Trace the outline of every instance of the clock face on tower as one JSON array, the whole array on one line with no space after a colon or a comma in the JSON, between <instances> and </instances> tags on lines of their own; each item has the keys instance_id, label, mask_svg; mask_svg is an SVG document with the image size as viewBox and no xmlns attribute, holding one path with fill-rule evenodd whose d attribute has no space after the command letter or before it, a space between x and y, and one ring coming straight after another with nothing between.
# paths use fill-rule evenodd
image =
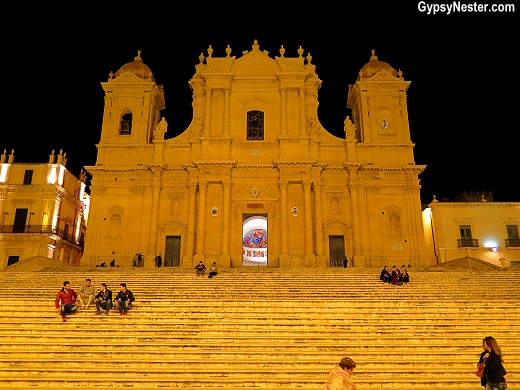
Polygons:
<instances>
[{"instance_id":1,"label":"clock face on tower","mask_svg":"<svg viewBox=\"0 0 520 390\"><path fill-rule=\"evenodd\" d=\"M383 120L380 122L380 126L381 128L386 130L390 128L390 122L387 120Z\"/></svg>"}]
</instances>

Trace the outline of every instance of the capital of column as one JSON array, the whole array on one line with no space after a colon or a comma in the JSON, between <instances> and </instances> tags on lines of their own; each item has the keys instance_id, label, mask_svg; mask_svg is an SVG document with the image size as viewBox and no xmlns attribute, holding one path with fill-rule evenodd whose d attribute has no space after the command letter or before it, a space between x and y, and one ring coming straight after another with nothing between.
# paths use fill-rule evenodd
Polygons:
<instances>
[{"instance_id":1,"label":"capital of column","mask_svg":"<svg viewBox=\"0 0 520 390\"><path fill-rule=\"evenodd\" d=\"M280 179L278 185L280 189L282 189L286 190L288 186L288 181L285 179Z\"/></svg>"},{"instance_id":2,"label":"capital of column","mask_svg":"<svg viewBox=\"0 0 520 390\"><path fill-rule=\"evenodd\" d=\"M229 95L230 93L230 89L232 88L228 87L224 87L223 90L226 95Z\"/></svg>"},{"instance_id":3,"label":"capital of column","mask_svg":"<svg viewBox=\"0 0 520 390\"><path fill-rule=\"evenodd\" d=\"M233 185L232 181L228 180L230 181L223 181L222 184L223 188L229 190L232 186Z\"/></svg>"},{"instance_id":4,"label":"capital of column","mask_svg":"<svg viewBox=\"0 0 520 390\"><path fill-rule=\"evenodd\" d=\"M199 181L199 190L204 190L205 192L207 185L207 181L205 180L201 180L203 181Z\"/></svg>"},{"instance_id":5,"label":"capital of column","mask_svg":"<svg viewBox=\"0 0 520 390\"><path fill-rule=\"evenodd\" d=\"M289 87L283 86L281 88L280 86L280 90L282 93L286 93L288 88Z\"/></svg>"},{"instance_id":6,"label":"capital of column","mask_svg":"<svg viewBox=\"0 0 520 390\"><path fill-rule=\"evenodd\" d=\"M208 94L211 95L213 88L211 87L205 87L204 89L207 96Z\"/></svg>"},{"instance_id":7,"label":"capital of column","mask_svg":"<svg viewBox=\"0 0 520 390\"><path fill-rule=\"evenodd\" d=\"M303 181L302 185L305 191L310 191L310 190L312 187L312 182L310 181Z\"/></svg>"}]
</instances>

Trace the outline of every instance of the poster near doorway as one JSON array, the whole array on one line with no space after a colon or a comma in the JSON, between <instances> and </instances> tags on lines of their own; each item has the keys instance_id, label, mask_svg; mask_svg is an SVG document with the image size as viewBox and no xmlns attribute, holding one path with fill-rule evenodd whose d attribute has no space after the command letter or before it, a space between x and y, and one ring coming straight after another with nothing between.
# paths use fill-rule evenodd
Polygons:
<instances>
[{"instance_id":1,"label":"poster near doorway","mask_svg":"<svg viewBox=\"0 0 520 390\"><path fill-rule=\"evenodd\" d=\"M267 266L268 262L268 249L267 226L267 215L252 215L246 214L243 216L242 235L242 266Z\"/></svg>"}]
</instances>

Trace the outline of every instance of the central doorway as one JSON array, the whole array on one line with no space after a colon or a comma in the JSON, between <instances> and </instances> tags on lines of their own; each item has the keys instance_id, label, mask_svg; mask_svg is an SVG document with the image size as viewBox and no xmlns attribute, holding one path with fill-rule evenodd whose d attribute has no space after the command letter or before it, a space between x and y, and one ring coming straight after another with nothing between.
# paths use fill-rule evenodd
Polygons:
<instances>
[{"instance_id":1,"label":"central doorway","mask_svg":"<svg viewBox=\"0 0 520 390\"><path fill-rule=\"evenodd\" d=\"M180 267L180 256L181 236L166 236L164 259L164 267Z\"/></svg>"},{"instance_id":2,"label":"central doorway","mask_svg":"<svg viewBox=\"0 0 520 390\"><path fill-rule=\"evenodd\" d=\"M329 241L330 267L343 267L343 263L345 259L345 251L344 236L329 236Z\"/></svg>"},{"instance_id":3,"label":"central doorway","mask_svg":"<svg viewBox=\"0 0 520 390\"><path fill-rule=\"evenodd\" d=\"M267 215L259 214L260 215L243 214L242 239L242 247L243 253L242 266L267 266L268 262L268 252L267 229Z\"/></svg>"}]
</instances>

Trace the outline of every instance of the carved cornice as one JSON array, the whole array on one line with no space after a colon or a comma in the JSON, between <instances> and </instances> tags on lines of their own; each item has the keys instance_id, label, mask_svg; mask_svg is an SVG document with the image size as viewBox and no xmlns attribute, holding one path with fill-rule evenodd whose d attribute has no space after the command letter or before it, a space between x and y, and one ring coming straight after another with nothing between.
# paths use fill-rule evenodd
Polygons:
<instances>
[{"instance_id":1,"label":"carved cornice","mask_svg":"<svg viewBox=\"0 0 520 390\"><path fill-rule=\"evenodd\" d=\"M93 166L85 167L89 173L93 174L93 172L111 173L126 172L146 172L149 170L149 166L129 167L114 167L98 165L99 166Z\"/></svg>"},{"instance_id":2,"label":"carved cornice","mask_svg":"<svg viewBox=\"0 0 520 390\"><path fill-rule=\"evenodd\" d=\"M520 209L520 202L434 202L429 204L429 207L433 209L434 208L516 208Z\"/></svg>"},{"instance_id":3,"label":"carved cornice","mask_svg":"<svg viewBox=\"0 0 520 390\"><path fill-rule=\"evenodd\" d=\"M238 164L233 168L238 169L252 169L250 168L257 169L274 169L276 165L272 164Z\"/></svg>"},{"instance_id":4,"label":"carved cornice","mask_svg":"<svg viewBox=\"0 0 520 390\"><path fill-rule=\"evenodd\" d=\"M202 167L207 165L212 166L235 166L236 164L236 160L226 160L218 161L212 160L214 161L193 161L192 166L188 163L185 164L186 169L187 168L191 166L197 167L202 166Z\"/></svg>"},{"instance_id":5,"label":"carved cornice","mask_svg":"<svg viewBox=\"0 0 520 390\"><path fill-rule=\"evenodd\" d=\"M31 205L35 203L37 201L34 199L10 199L10 202L14 204L14 205L23 204L31 204Z\"/></svg>"},{"instance_id":6,"label":"carved cornice","mask_svg":"<svg viewBox=\"0 0 520 390\"><path fill-rule=\"evenodd\" d=\"M274 166L292 165L313 166L313 167L318 165L318 162L315 160L302 160L282 161L278 160L280 161L273 161Z\"/></svg>"}]
</instances>

